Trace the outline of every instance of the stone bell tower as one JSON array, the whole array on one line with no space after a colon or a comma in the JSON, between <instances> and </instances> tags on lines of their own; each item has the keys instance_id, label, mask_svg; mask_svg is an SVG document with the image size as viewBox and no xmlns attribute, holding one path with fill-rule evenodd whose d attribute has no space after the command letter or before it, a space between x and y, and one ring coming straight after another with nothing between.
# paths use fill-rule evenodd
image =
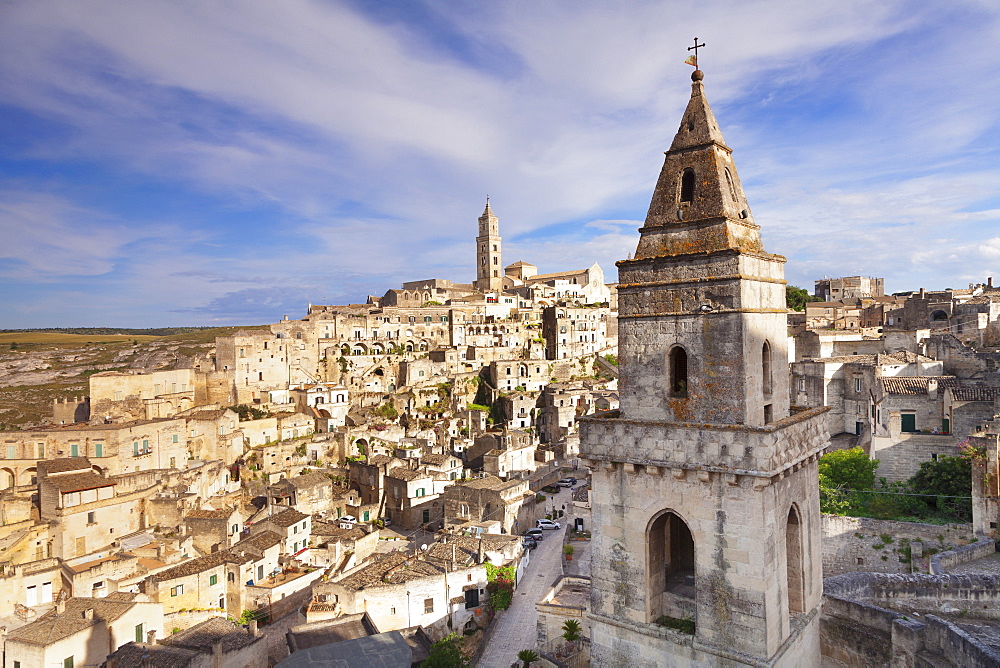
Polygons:
<instances>
[{"instance_id":1,"label":"stone bell tower","mask_svg":"<svg viewBox=\"0 0 1000 668\"><path fill-rule=\"evenodd\" d=\"M478 235L476 239L477 249L477 277L473 287L482 292L491 291L502 292L504 272L501 260L501 238L499 234L499 219L492 213L488 197L485 210L478 220Z\"/></svg>"},{"instance_id":2,"label":"stone bell tower","mask_svg":"<svg viewBox=\"0 0 1000 668\"><path fill-rule=\"evenodd\" d=\"M829 439L821 408L789 414L784 258L765 251L731 156L704 92L702 71L694 72L691 97L661 170L634 258L618 262L620 410L581 419L581 453L593 470L592 655L596 666L732 665L785 666L819 665L819 611L822 593L820 526L817 461Z\"/></svg>"}]
</instances>

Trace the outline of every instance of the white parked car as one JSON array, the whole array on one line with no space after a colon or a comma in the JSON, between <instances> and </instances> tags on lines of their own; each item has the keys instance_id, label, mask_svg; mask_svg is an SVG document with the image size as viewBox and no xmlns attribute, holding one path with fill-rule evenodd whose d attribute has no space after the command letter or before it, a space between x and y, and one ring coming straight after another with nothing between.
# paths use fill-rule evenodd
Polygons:
<instances>
[{"instance_id":1,"label":"white parked car","mask_svg":"<svg viewBox=\"0 0 1000 668\"><path fill-rule=\"evenodd\" d=\"M353 516L349 515L345 515L337 518L337 522L340 528L347 529L352 529L356 525L357 519Z\"/></svg>"},{"instance_id":2,"label":"white parked car","mask_svg":"<svg viewBox=\"0 0 1000 668\"><path fill-rule=\"evenodd\" d=\"M536 521L536 527L540 529L555 530L560 529L561 525L557 522L545 519L540 519Z\"/></svg>"}]
</instances>

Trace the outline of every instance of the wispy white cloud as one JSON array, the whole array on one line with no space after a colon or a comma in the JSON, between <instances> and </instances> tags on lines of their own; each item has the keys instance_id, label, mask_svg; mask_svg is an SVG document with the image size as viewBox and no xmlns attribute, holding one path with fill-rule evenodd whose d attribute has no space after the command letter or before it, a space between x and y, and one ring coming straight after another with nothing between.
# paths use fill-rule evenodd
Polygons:
<instances>
[{"instance_id":1,"label":"wispy white cloud","mask_svg":"<svg viewBox=\"0 0 1000 668\"><path fill-rule=\"evenodd\" d=\"M593 1L460 5L432 2L407 8L430 17L425 23L372 17L361 4L251 0L238 4L157 1L65 3L44 1L6 5L0 36L10 57L0 63L0 93L9 105L54 128L17 143L16 159L61 167L96 166L112 194L118 178L127 213L78 189L7 168L16 178L0 221L16 237L1 266L7 278L128 275L130 282L108 280L104 288L148 318L179 312L200 316L271 308L271 297L254 301L244 292L253 282L286 295L346 296L345 289L379 292L405 279L438 275L468 281L473 270L475 222L486 193L492 193L505 237L505 258L529 260L547 271L599 261L614 281L613 261L631 253L662 158L686 100L684 50L695 33L709 45L702 55L709 91L770 250L789 255L788 276L802 285L823 274L882 273L903 288L987 270L999 196L994 163L1000 104L1000 12L988 3L960 2L940 7L908 0L802 3L795 0L703 3L695 17L663 2L633 2L626 7ZM215 209L164 213L142 209L131 184L138 179ZM155 244L156 256L124 252L131 243ZM948 260L963 253L976 263Z\"/></svg>"}]
</instances>

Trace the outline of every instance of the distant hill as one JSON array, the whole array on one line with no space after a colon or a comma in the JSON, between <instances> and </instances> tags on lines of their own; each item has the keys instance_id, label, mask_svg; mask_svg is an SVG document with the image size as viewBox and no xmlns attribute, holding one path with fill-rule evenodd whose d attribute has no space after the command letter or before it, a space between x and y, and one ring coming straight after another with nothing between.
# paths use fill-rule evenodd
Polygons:
<instances>
[{"instance_id":1,"label":"distant hill","mask_svg":"<svg viewBox=\"0 0 1000 668\"><path fill-rule=\"evenodd\" d=\"M164 336L181 334L211 329L220 329L217 327L206 326L202 327L175 327L139 329L127 328L89 327L16 329L0 329L0 333L39 332L74 334L93 336L94 335L131 335Z\"/></svg>"}]
</instances>

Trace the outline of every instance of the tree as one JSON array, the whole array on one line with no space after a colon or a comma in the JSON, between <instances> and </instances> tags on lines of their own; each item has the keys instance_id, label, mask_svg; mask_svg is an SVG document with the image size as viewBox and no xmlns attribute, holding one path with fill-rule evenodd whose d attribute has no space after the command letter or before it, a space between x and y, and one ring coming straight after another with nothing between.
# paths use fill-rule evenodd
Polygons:
<instances>
[{"instance_id":1,"label":"tree","mask_svg":"<svg viewBox=\"0 0 1000 668\"><path fill-rule=\"evenodd\" d=\"M539 660L539 655L535 651L528 649L518 651L517 658L523 662L523 668L529 668L530 664Z\"/></svg>"},{"instance_id":2,"label":"tree","mask_svg":"<svg viewBox=\"0 0 1000 668\"><path fill-rule=\"evenodd\" d=\"M561 637L568 642L573 642L578 641L581 637L581 627L579 622L574 619L567 619L562 626L563 633Z\"/></svg>"},{"instance_id":3,"label":"tree","mask_svg":"<svg viewBox=\"0 0 1000 668\"><path fill-rule=\"evenodd\" d=\"M427 659L421 664L422 668L470 668L471 664L462 652L459 646L459 636L453 633L432 644Z\"/></svg>"},{"instance_id":4,"label":"tree","mask_svg":"<svg viewBox=\"0 0 1000 668\"><path fill-rule=\"evenodd\" d=\"M855 447L850 449L831 452L821 457L819 461L819 475L821 487L838 488L842 489L863 491L873 489L875 482L875 472L880 461L870 459L860 447Z\"/></svg>"},{"instance_id":5,"label":"tree","mask_svg":"<svg viewBox=\"0 0 1000 668\"><path fill-rule=\"evenodd\" d=\"M971 519L972 512L971 495L971 461L965 457L940 456L936 461L926 461L921 463L918 472L910 478L909 483L913 490L919 493L937 496L937 509L952 513L966 521Z\"/></svg>"},{"instance_id":6,"label":"tree","mask_svg":"<svg viewBox=\"0 0 1000 668\"><path fill-rule=\"evenodd\" d=\"M807 302L817 301L817 298L810 294L805 289L790 285L786 285L786 306L796 311L803 311Z\"/></svg>"}]
</instances>

